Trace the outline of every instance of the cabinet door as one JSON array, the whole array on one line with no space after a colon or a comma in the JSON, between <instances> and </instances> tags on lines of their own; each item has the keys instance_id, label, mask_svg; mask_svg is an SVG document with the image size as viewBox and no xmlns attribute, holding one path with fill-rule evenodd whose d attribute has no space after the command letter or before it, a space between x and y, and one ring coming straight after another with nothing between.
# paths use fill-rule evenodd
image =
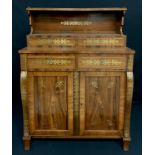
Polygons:
<instances>
[{"instance_id":1,"label":"cabinet door","mask_svg":"<svg viewBox=\"0 0 155 155\"><path fill-rule=\"evenodd\" d=\"M61 136L72 135L73 131L73 73L69 72L29 72L28 75L28 100L30 127L30 134L33 135L48 135Z\"/></svg>"},{"instance_id":2,"label":"cabinet door","mask_svg":"<svg viewBox=\"0 0 155 155\"><path fill-rule=\"evenodd\" d=\"M116 137L120 137L122 134L124 119L124 115L125 85L125 74L122 72L82 72L80 78L80 135L91 136Z\"/></svg>"}]
</instances>

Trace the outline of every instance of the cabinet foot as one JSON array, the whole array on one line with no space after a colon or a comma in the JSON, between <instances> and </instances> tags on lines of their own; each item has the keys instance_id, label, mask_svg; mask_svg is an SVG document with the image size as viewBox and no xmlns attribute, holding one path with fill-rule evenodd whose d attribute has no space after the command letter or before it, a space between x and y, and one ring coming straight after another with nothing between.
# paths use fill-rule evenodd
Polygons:
<instances>
[{"instance_id":1,"label":"cabinet foot","mask_svg":"<svg viewBox=\"0 0 155 155\"><path fill-rule=\"evenodd\" d=\"M123 149L124 151L128 151L129 149L130 139L123 139Z\"/></svg>"},{"instance_id":2,"label":"cabinet foot","mask_svg":"<svg viewBox=\"0 0 155 155\"><path fill-rule=\"evenodd\" d=\"M31 150L30 149L31 137L23 137L23 143L25 151Z\"/></svg>"}]
</instances>

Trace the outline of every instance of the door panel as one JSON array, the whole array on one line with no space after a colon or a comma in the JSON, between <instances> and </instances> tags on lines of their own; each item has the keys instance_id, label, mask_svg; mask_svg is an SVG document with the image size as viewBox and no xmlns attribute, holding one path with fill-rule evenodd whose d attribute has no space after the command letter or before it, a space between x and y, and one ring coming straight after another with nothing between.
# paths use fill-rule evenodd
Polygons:
<instances>
[{"instance_id":1,"label":"door panel","mask_svg":"<svg viewBox=\"0 0 155 155\"><path fill-rule=\"evenodd\" d=\"M85 72L87 73L82 72L81 74L80 85L80 134L83 135L115 135L119 135L122 131L123 127L124 115L124 83L125 77L124 73L118 72Z\"/></svg>"},{"instance_id":2,"label":"door panel","mask_svg":"<svg viewBox=\"0 0 155 155\"><path fill-rule=\"evenodd\" d=\"M30 99L29 101L30 107L29 105L30 128L31 134L62 135L71 135L73 131L73 93L72 95L73 89L73 77L72 73L62 72L43 72L45 73L39 72L32 72L28 74L29 90Z\"/></svg>"}]
</instances>

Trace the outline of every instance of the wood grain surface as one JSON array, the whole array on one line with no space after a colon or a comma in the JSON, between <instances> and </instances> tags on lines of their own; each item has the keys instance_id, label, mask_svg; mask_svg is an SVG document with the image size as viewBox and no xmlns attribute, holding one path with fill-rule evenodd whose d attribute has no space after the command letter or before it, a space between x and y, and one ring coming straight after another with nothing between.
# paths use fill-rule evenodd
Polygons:
<instances>
[{"instance_id":1,"label":"wood grain surface","mask_svg":"<svg viewBox=\"0 0 155 155\"><path fill-rule=\"evenodd\" d=\"M83 72L82 74L81 72L80 85L80 134L84 136L88 132L90 136L92 130L92 136L95 132L97 134L104 135L106 130L110 130L110 132L114 134L115 133L117 134L117 132L122 133L123 128L124 116L124 100L125 96L124 92L125 88L124 85L125 85L124 81L125 77L124 73L118 72ZM114 130L119 130L118 132L114 131L114 133L112 131Z\"/></svg>"},{"instance_id":2,"label":"wood grain surface","mask_svg":"<svg viewBox=\"0 0 155 155\"><path fill-rule=\"evenodd\" d=\"M73 129L73 96L72 92L73 90L72 77L73 77L72 73L62 72L63 73L55 72L45 72L47 73L39 72L30 72L28 75L28 80L29 78L28 84L29 88L28 92L29 98L29 108L30 128L31 134L35 134L39 133L46 134L50 133L59 134L71 134Z\"/></svg>"}]
</instances>

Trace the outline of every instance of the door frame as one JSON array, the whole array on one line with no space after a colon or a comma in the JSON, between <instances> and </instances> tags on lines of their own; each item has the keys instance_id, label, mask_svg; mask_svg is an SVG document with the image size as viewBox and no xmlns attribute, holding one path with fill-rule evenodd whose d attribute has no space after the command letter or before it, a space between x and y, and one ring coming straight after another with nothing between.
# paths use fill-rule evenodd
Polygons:
<instances>
[{"instance_id":1,"label":"door frame","mask_svg":"<svg viewBox=\"0 0 155 155\"><path fill-rule=\"evenodd\" d=\"M69 136L73 135L73 72L28 72L28 107L29 124L30 130L30 134L34 136L40 135L53 136L51 135L62 136ZM57 76L64 76L68 77L67 84L68 84L67 93L68 94L67 101L67 108L68 108L67 112L68 118L67 123L68 127L67 130L49 130L47 129L43 130L39 130L35 128L35 113L34 98L35 100L34 93L34 77L36 76L52 76L50 77Z\"/></svg>"},{"instance_id":2,"label":"door frame","mask_svg":"<svg viewBox=\"0 0 155 155\"><path fill-rule=\"evenodd\" d=\"M99 136L108 137L112 136L113 137L117 136L121 137L123 134L124 118L125 100L125 82L126 78L125 77L125 73L123 72L81 72L80 75L80 136ZM98 76L102 77L107 76L105 77L109 76L120 77L120 92L119 109L119 123L118 130L86 130L85 127L85 78L88 76L96 76L94 77Z\"/></svg>"}]
</instances>

